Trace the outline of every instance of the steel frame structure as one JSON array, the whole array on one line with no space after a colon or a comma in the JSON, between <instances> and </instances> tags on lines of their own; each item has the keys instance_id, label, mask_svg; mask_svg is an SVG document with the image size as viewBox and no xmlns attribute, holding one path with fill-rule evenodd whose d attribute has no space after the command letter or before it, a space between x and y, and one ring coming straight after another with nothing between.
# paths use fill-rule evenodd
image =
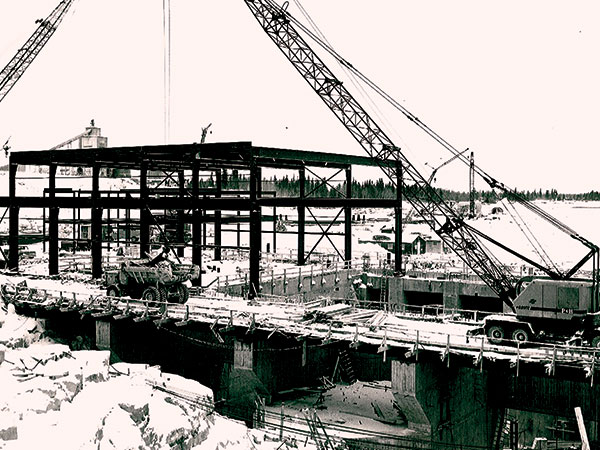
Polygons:
<instances>
[{"instance_id":1,"label":"steel frame structure","mask_svg":"<svg viewBox=\"0 0 600 450\"><path fill-rule=\"evenodd\" d=\"M114 224L128 231L122 242L139 246L140 256L149 253L152 245L151 226L157 227L162 235L166 224L174 224L177 251L181 256L185 248L191 247L192 262L202 266L202 250L213 247L215 260L221 258L223 224L249 222L249 246L243 248L249 252L249 296L259 295L259 273L263 233L275 233L276 207L298 208L298 265L304 265L319 243L328 236L332 223L323 224L310 208L339 208L336 218L344 215L344 251L336 250L338 255L348 262L352 255L351 226L352 209L362 207L395 208L397 222L401 221L400 191L395 199L369 199L351 198L352 166L375 166L387 163L370 158L320 152L257 147L250 142L224 143L124 147L78 150L56 150L12 152L9 163L9 197L0 197L0 207L9 208L9 268L18 269L19 211L23 208L44 208L44 223L48 222L47 233L50 275L57 274L59 270L59 223L90 223L91 232L89 239L93 277L102 276L102 248L114 241L103 237L102 227ZM262 169L290 169L298 173L300 189L298 197L275 197L273 192L262 190ZM17 196L18 166L48 166L48 185L41 196ZM337 197L325 198L306 190L306 171L322 184L332 186L330 177L319 177L313 169L326 167L345 174L346 190ZM139 170L139 188L120 192L100 190L100 176L103 169ZM57 166L92 167L91 189L74 191L57 188ZM248 181L243 189L226 189L222 177L223 170L237 170L248 174ZM320 228L318 243L306 253L305 244L307 210ZM214 186L208 188L200 186L200 173L213 173ZM156 170L166 175L157 186L151 186L148 175ZM213 223L215 232L214 244L207 244L206 223ZM59 209L73 209L72 219L59 219ZM185 226L191 226L191 246L184 241ZM273 219L273 231L263 231L262 222ZM401 246L396 246L396 264L399 271L401 260ZM90 219L81 220L80 210L90 210ZM139 230L139 238L135 242L131 237L131 229ZM237 216L223 217L222 211L237 212ZM264 208L273 208L273 216L265 215ZM111 210L117 210L116 218L111 214ZM156 243L165 242L161 235ZM73 235L73 243L81 237ZM125 218L118 214L125 209ZM172 186L166 187L165 178ZM401 233L401 227L396 227L397 233Z\"/></svg>"}]
</instances>

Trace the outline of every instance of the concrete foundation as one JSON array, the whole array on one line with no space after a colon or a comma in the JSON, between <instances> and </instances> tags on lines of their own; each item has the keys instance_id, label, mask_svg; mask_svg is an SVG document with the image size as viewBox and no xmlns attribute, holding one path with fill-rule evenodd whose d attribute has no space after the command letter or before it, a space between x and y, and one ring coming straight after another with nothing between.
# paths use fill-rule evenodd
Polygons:
<instances>
[{"instance_id":1,"label":"concrete foundation","mask_svg":"<svg viewBox=\"0 0 600 450\"><path fill-rule=\"evenodd\" d=\"M410 427L428 434L432 441L455 444L459 443L480 446L489 446L492 441L495 430L498 424L498 407L493 397L495 391L490 384L490 378L487 372L467 367L453 366L449 368L438 358L430 357L413 362L392 361L392 388L397 402L408 420Z\"/></svg>"},{"instance_id":2,"label":"concrete foundation","mask_svg":"<svg viewBox=\"0 0 600 450\"><path fill-rule=\"evenodd\" d=\"M546 375L543 365L521 364L518 377L514 367L502 362L485 360L482 368L473 366L473 359L452 354L450 366L435 353L423 350L408 359L404 351L397 349L390 350L385 361L375 345L362 344L357 348L349 348L347 343L334 343L324 346L322 341L244 329L222 329L217 336L208 324L193 322L180 328L169 322L160 326L151 321L135 322L131 319L97 318L85 314L82 321L79 312L61 313L56 310L46 312L46 330L51 337L75 347L89 340L93 347L111 350L111 359L160 365L163 370L194 379L214 390L217 407L230 415L252 423L256 401L276 401L285 393L301 387L315 386L323 375L349 382L348 370L340 362L342 351L356 378L361 381L390 380L395 400L411 427L435 443L489 447L504 427L504 418L516 421L519 426L519 444L530 446L536 436L549 439L572 439L575 428L574 407L581 407L588 435L593 446L598 442L600 389L581 369L557 368L553 376ZM34 314L39 316L44 311L36 310Z\"/></svg>"}]
</instances>

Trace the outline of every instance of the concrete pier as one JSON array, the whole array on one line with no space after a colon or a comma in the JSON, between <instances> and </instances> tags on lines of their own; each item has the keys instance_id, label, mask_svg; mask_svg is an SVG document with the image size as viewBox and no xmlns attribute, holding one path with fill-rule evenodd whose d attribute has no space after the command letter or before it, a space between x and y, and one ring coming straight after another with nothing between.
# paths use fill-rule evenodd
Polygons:
<instances>
[{"instance_id":1,"label":"concrete pier","mask_svg":"<svg viewBox=\"0 0 600 450\"><path fill-rule=\"evenodd\" d=\"M430 435L433 441L449 443L460 443L478 446L489 446L493 439L494 431L498 425L499 414L498 399L493 397L498 391L487 371L481 372L477 369L455 365L448 367L440 359L426 355L418 361L406 361L396 360L392 361L392 387L396 401L407 418L410 427Z\"/></svg>"}]
</instances>

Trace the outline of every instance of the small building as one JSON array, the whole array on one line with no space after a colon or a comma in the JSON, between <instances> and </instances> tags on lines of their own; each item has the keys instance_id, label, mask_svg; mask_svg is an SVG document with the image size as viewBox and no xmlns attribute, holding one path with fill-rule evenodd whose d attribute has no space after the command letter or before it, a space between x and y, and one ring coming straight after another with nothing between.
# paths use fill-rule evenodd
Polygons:
<instances>
[{"instance_id":1,"label":"small building","mask_svg":"<svg viewBox=\"0 0 600 450\"><path fill-rule=\"evenodd\" d=\"M395 233L395 229L393 225L383 225L380 229L380 233L391 234Z\"/></svg>"},{"instance_id":2,"label":"small building","mask_svg":"<svg viewBox=\"0 0 600 450\"><path fill-rule=\"evenodd\" d=\"M443 242L440 238L436 237L427 237L423 240L425 240L425 253L437 253L439 254L444 253L444 247L445 247Z\"/></svg>"},{"instance_id":3,"label":"small building","mask_svg":"<svg viewBox=\"0 0 600 450\"><path fill-rule=\"evenodd\" d=\"M95 126L94 120L92 120L90 126L86 127L84 132L61 143L51 148L50 150L79 149L106 148L108 145L108 138L101 135L101 129ZM56 173L60 176L91 176L91 168L59 166ZM18 171L28 173L38 173L45 174L49 173L48 167L36 165L18 165ZM108 176L105 172L102 176Z\"/></svg>"},{"instance_id":4,"label":"small building","mask_svg":"<svg viewBox=\"0 0 600 450\"><path fill-rule=\"evenodd\" d=\"M422 236L418 235L410 235L403 239L402 246L402 253L405 254L417 255L425 253L426 249L426 241Z\"/></svg>"},{"instance_id":5,"label":"small building","mask_svg":"<svg viewBox=\"0 0 600 450\"><path fill-rule=\"evenodd\" d=\"M454 209L457 213L459 215L463 217L468 217L470 214L470 201L462 201L455 204ZM482 205L480 201L474 201L474 217L478 217L481 216L482 209Z\"/></svg>"}]
</instances>

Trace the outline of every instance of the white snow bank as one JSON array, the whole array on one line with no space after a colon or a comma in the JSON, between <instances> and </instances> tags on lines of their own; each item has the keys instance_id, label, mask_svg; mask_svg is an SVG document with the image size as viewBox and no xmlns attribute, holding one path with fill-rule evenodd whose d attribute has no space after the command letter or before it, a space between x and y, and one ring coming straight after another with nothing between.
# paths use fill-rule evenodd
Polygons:
<instances>
[{"instance_id":1,"label":"white snow bank","mask_svg":"<svg viewBox=\"0 0 600 450\"><path fill-rule=\"evenodd\" d=\"M137 449L141 448L224 449L264 449L275 450L283 443L265 440L259 431L247 429L243 424L224 418L213 412L214 407L212 390L197 382L174 374L164 373L155 365L120 363L109 366L110 353L106 351L73 351L67 346L43 340L37 341L42 329L36 320L18 316L10 304L8 308L0 309L0 332L3 337L0 346L0 450L20 450L41 448L56 449Z\"/></svg>"},{"instance_id":2,"label":"white snow bank","mask_svg":"<svg viewBox=\"0 0 600 450\"><path fill-rule=\"evenodd\" d=\"M41 334L44 330L40 323L34 319L17 315L15 312L14 305L10 304L9 305L0 307L0 352L4 346L9 348L26 347L38 340Z\"/></svg>"}]
</instances>

